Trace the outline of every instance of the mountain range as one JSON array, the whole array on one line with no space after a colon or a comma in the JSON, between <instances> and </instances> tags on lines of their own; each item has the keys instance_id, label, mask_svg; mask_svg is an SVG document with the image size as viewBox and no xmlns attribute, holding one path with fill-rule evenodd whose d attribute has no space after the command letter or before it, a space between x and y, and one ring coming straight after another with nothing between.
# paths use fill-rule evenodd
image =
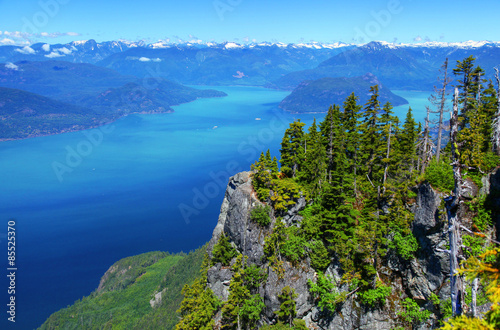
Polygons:
<instances>
[{"instance_id":1,"label":"mountain range","mask_svg":"<svg viewBox=\"0 0 500 330\"><path fill-rule=\"evenodd\" d=\"M354 77L363 75L369 72L381 79L389 88L420 90L428 90L432 88L440 67L447 57L451 64L473 54L477 59L476 63L488 71L500 63L500 43L483 41L479 42L449 43L432 42L417 44L395 44L384 42L372 42L362 45L339 43L332 44L310 43L299 44L265 43L239 44L233 42L217 43L190 42L177 44L158 42L148 44L141 42L112 41L98 43L94 39L54 45L40 43L29 46L0 46L0 62L11 63L22 61L47 61L55 59L75 63L89 63L115 70L124 75L133 75L140 78L157 76L184 84L213 85L255 85L287 90L291 90L305 80L313 80L325 77Z\"/></svg>"}]
</instances>

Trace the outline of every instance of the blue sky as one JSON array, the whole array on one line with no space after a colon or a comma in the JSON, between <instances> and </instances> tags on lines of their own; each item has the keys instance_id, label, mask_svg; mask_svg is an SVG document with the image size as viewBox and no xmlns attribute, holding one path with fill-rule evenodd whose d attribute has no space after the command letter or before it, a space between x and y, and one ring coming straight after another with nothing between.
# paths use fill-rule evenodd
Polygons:
<instances>
[{"instance_id":1,"label":"blue sky","mask_svg":"<svg viewBox=\"0 0 500 330\"><path fill-rule=\"evenodd\" d=\"M132 41L143 40L150 42L161 40L172 41L198 39L217 42L234 41L242 43L248 41L278 41L288 43L311 42L309 41L330 42L362 43L374 40L409 43L431 41L457 42L471 40L481 40L500 41L500 30L497 26L500 0L484 0L480 2L457 0L353 0L349 1L329 0L184 0L143 0L139 1L99 0L32 0L12 1L0 0L0 44L42 42L53 43L92 39L99 41L123 39Z\"/></svg>"}]
</instances>

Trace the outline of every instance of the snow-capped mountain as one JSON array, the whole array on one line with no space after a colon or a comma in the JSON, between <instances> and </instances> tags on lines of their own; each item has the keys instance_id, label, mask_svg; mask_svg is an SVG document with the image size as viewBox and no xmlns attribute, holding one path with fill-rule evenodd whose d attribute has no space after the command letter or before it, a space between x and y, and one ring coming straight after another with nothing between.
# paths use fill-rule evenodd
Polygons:
<instances>
[{"instance_id":1,"label":"snow-capped mountain","mask_svg":"<svg viewBox=\"0 0 500 330\"><path fill-rule=\"evenodd\" d=\"M450 58L450 67L454 66L456 61L471 55L477 56L477 63L490 73L492 67L500 65L500 42L482 41L471 41L455 43L431 42L413 44L393 43L376 41L361 45L356 45L339 42L333 43L324 43L314 42L291 44L276 42L242 43L230 42L217 43L198 40L174 43L164 39L150 44L143 41L133 42L122 40L103 42L92 40L84 40L54 45L39 43L27 46L0 46L0 62L15 69L15 63L21 61L45 61L54 59L77 63L90 63L116 70L122 74L145 78L158 76L185 84L230 85L238 84L267 86L283 89L293 89L304 80L344 76L348 77L361 76L371 71L391 88L427 89L432 87L439 72L439 68L446 58Z\"/></svg>"}]
</instances>

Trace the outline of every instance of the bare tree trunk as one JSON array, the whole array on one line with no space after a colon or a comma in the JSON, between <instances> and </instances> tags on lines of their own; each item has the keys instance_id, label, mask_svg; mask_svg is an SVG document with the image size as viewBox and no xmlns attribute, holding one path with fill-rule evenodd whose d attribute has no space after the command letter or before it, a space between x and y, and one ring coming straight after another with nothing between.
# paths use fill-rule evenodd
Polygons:
<instances>
[{"instance_id":1,"label":"bare tree trunk","mask_svg":"<svg viewBox=\"0 0 500 330\"><path fill-rule=\"evenodd\" d=\"M472 300L471 305L471 309L472 317L477 317L477 295L479 280L480 279L476 278L473 281L471 291L471 296Z\"/></svg>"},{"instance_id":2,"label":"bare tree trunk","mask_svg":"<svg viewBox=\"0 0 500 330\"><path fill-rule=\"evenodd\" d=\"M421 174L425 173L426 166L428 162L428 158L429 140L429 126L430 118L429 120L430 113L430 109L427 105L426 107L427 111L427 116L425 120L425 124L423 142L421 155L422 161Z\"/></svg>"},{"instance_id":3,"label":"bare tree trunk","mask_svg":"<svg viewBox=\"0 0 500 330\"><path fill-rule=\"evenodd\" d=\"M492 147L493 151L497 153L497 155L500 155L500 80L499 69L495 67L495 76L497 83L498 89L497 94L497 98L498 108L494 118L492 126L493 130L492 135Z\"/></svg>"},{"instance_id":4,"label":"bare tree trunk","mask_svg":"<svg viewBox=\"0 0 500 330\"><path fill-rule=\"evenodd\" d=\"M457 316L462 314L464 303L463 279L457 272L459 265L459 260L462 259L460 225L460 221L458 217L461 199L462 181L459 153L457 141L458 125L458 88L455 88L453 108L450 121L450 139L452 151L453 167L455 186L453 194L445 199L448 218L450 247L450 285L452 308L453 316Z\"/></svg>"},{"instance_id":5,"label":"bare tree trunk","mask_svg":"<svg viewBox=\"0 0 500 330\"><path fill-rule=\"evenodd\" d=\"M443 71L444 69L444 74L443 85L440 91L441 95L441 97L439 107L439 114L438 135L436 151L436 159L439 163L440 155L442 138L443 124L443 117L446 101L446 88L450 81L448 77L447 71L448 65L448 58L446 58L445 62L442 67Z\"/></svg>"},{"instance_id":6,"label":"bare tree trunk","mask_svg":"<svg viewBox=\"0 0 500 330\"><path fill-rule=\"evenodd\" d=\"M353 162L354 166L354 192L356 199L358 195L357 192L357 149L356 151L355 149Z\"/></svg>"},{"instance_id":7,"label":"bare tree trunk","mask_svg":"<svg viewBox=\"0 0 500 330\"><path fill-rule=\"evenodd\" d=\"M386 159L388 160L390 155L391 139L391 133L392 123L390 123L389 128L388 136L387 149ZM383 195L385 195L386 189L386 185L387 175L389 163L390 162L386 161L385 166L383 180Z\"/></svg>"}]
</instances>

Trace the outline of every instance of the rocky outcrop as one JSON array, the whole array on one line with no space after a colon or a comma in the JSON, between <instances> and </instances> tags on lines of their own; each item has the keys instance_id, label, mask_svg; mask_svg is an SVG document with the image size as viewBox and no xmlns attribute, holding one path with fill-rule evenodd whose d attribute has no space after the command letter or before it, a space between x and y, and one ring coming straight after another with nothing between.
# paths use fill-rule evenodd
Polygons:
<instances>
[{"instance_id":1,"label":"rocky outcrop","mask_svg":"<svg viewBox=\"0 0 500 330\"><path fill-rule=\"evenodd\" d=\"M412 211L415 216L412 226L412 230L420 245L417 257L409 261L404 260L391 249L377 271L385 284L390 284L392 291L384 306L372 307L362 305L346 284L340 284L343 275L339 262L333 261L324 273L331 276L339 284L338 291L346 293L347 299L339 305L335 313L322 312L309 292L308 280L316 281L316 272L310 266L308 259L295 266L284 260L284 270L280 278L263 256L264 238L271 233L275 222L282 221L288 226L296 225L300 226L302 219L298 212L306 207L307 201L302 197L283 214L280 220L272 217L270 226L266 228L261 227L250 219L250 213L253 207L262 203L257 199L251 183L251 172L242 172L230 178L218 221L208 247L208 251L210 255L221 234L225 234L231 243L239 252L248 257L248 261L258 265L268 273L267 280L261 284L258 291L266 305L260 324L277 322L275 313L281 305L278 296L286 285L295 289L297 317L305 320L309 328L321 329L392 329L398 326L397 314L401 309L401 300L409 296L427 308L432 309L429 299L432 292L445 299L449 293L447 281L449 265L447 253L437 251L446 249L447 240L445 215L442 203L443 195L437 192L428 184L424 183L418 187L417 199ZM227 300L229 295L229 286L233 273L231 268L216 264L208 270L207 284L221 300ZM432 319L418 326L419 329L432 329L434 321Z\"/></svg>"},{"instance_id":2,"label":"rocky outcrop","mask_svg":"<svg viewBox=\"0 0 500 330\"><path fill-rule=\"evenodd\" d=\"M415 216L412 226L413 235L417 238L420 248L416 259L411 260L405 274L404 279L409 290L410 295L413 299L424 301L430 298L430 294L442 286L449 273L449 257L447 253L438 251L446 250L446 245L448 241L448 237L446 231L446 217L444 207L442 204L443 195L433 190L429 183L425 183L419 186L417 198L417 203L414 212Z\"/></svg>"}]
</instances>

